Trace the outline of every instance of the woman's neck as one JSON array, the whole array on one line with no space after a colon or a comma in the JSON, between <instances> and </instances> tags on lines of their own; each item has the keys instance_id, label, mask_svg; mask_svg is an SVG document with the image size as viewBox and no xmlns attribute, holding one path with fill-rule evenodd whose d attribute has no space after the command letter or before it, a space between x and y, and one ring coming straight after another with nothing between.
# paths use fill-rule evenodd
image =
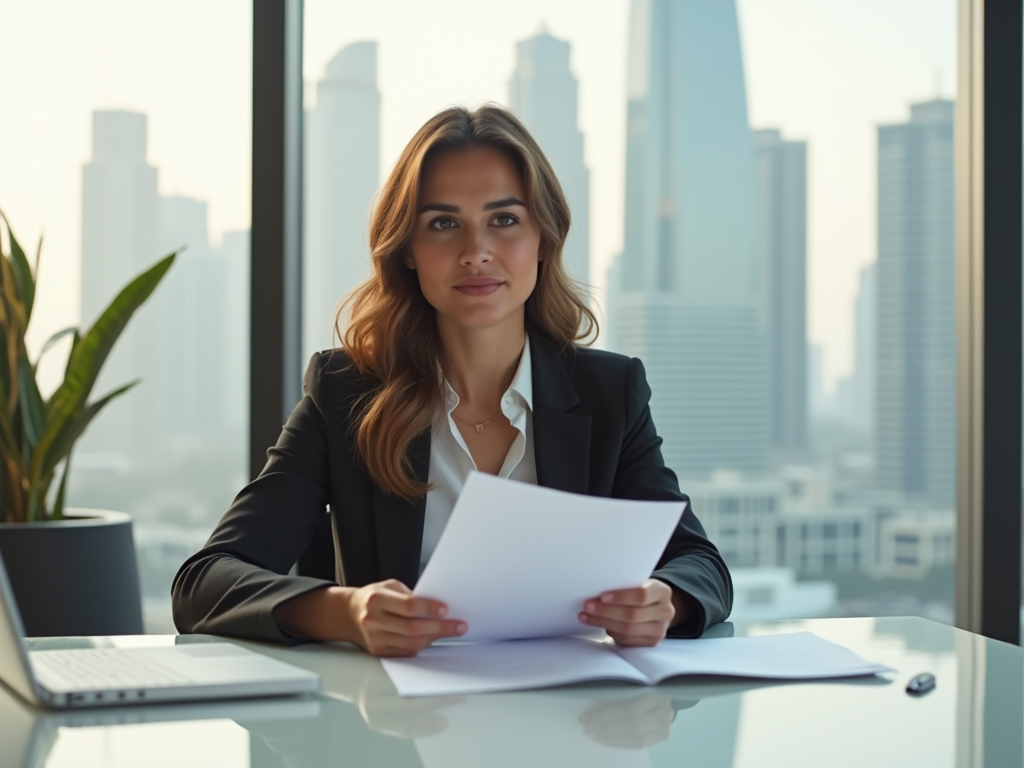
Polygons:
<instances>
[{"instance_id":1,"label":"woman's neck","mask_svg":"<svg viewBox=\"0 0 1024 768\"><path fill-rule=\"evenodd\" d=\"M445 357L447 380L458 395L462 409L471 412L500 409L500 400L514 378L527 339L524 323L503 323L489 328L466 328L453 325L438 317L438 329Z\"/></svg>"}]
</instances>

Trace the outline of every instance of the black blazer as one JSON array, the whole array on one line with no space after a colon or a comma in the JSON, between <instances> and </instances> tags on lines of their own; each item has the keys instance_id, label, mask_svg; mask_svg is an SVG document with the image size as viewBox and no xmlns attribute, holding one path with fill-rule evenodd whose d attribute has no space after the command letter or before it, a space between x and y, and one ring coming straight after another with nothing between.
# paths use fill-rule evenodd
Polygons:
<instances>
[{"instance_id":1,"label":"black blazer","mask_svg":"<svg viewBox=\"0 0 1024 768\"><path fill-rule=\"evenodd\" d=\"M174 620L181 633L201 632L285 643L301 642L279 628L273 612L282 602L334 582L355 587L394 577L412 588L418 579L426 496L413 502L387 495L372 482L355 450L350 428L352 404L373 385L354 370L344 352L314 354L304 377L304 397L288 419L261 475L240 492L204 547L181 566L172 586ZM530 335L533 382L533 428L538 485L588 495L650 500L685 500L673 472L665 467L649 407L650 390L640 360L574 346L561 350L535 332ZM727 618L734 594L726 565L688 505L653 575L691 598L697 613L686 625L672 629L671 636L699 636L707 626ZM429 468L430 434L428 429L409 447L412 468L425 483ZM298 561L298 575L287 575Z\"/></svg>"}]
</instances>

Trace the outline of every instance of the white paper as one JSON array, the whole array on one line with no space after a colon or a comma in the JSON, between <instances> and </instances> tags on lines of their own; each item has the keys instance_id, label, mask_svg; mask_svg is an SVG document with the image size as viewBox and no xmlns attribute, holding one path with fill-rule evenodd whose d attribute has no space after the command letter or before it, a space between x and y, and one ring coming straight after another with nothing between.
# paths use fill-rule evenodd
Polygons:
<instances>
[{"instance_id":1,"label":"white paper","mask_svg":"<svg viewBox=\"0 0 1024 768\"><path fill-rule=\"evenodd\" d=\"M665 640L653 648L615 648L616 652L653 682L658 682L675 675L714 675L792 680L798 679L834 678L892 672L890 667L868 662L850 650L805 631L805 632L746 637L687 640Z\"/></svg>"},{"instance_id":2,"label":"white paper","mask_svg":"<svg viewBox=\"0 0 1024 768\"><path fill-rule=\"evenodd\" d=\"M612 680L652 684L677 675L714 675L787 680L837 678L892 672L891 667L870 663L848 649L825 640L809 632L765 636L663 641L655 648L623 648L592 640L573 638L437 645L412 658L382 660L383 666L401 696L405 697L521 690L596 680Z\"/></svg>"},{"instance_id":3,"label":"white paper","mask_svg":"<svg viewBox=\"0 0 1024 768\"><path fill-rule=\"evenodd\" d=\"M634 501L572 494L474 472L467 479L440 540L415 589L416 595L445 601L452 617L468 622L467 640L502 640L579 634L589 629L577 619L585 600L608 590L639 586L650 576L685 508L685 502Z\"/></svg>"},{"instance_id":4,"label":"white paper","mask_svg":"<svg viewBox=\"0 0 1024 768\"><path fill-rule=\"evenodd\" d=\"M647 677L613 652L604 643L576 638L553 638L549 639L443 645L432 646L413 658L382 659L383 666L401 696L407 697L452 694L463 694L532 689L588 680L617 680L646 683Z\"/></svg>"}]
</instances>

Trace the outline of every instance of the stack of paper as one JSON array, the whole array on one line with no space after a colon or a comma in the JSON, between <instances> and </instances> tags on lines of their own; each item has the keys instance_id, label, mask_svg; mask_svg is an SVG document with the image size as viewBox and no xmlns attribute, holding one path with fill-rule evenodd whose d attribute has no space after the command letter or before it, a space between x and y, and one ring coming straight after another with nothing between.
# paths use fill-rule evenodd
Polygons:
<instances>
[{"instance_id":1,"label":"stack of paper","mask_svg":"<svg viewBox=\"0 0 1024 768\"><path fill-rule=\"evenodd\" d=\"M604 642L577 638L561 638L488 643L437 645L410 659L382 659L385 669L402 697L518 690L597 680L613 680L652 685L678 675L715 675L787 680L853 677L895 671L884 665L869 663L851 651L808 632L748 637L687 640L666 640L652 648L621 648Z\"/></svg>"}]
</instances>

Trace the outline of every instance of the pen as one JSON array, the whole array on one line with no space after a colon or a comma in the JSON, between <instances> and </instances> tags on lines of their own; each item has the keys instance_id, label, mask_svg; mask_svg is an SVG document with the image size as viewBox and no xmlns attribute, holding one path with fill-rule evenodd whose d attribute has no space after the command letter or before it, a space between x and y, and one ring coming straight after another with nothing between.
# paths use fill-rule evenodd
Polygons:
<instances>
[{"instance_id":1,"label":"pen","mask_svg":"<svg viewBox=\"0 0 1024 768\"><path fill-rule=\"evenodd\" d=\"M906 692L913 695L920 695L926 693L934 688L936 683L935 678L931 673L922 673L911 679L907 685Z\"/></svg>"}]
</instances>

